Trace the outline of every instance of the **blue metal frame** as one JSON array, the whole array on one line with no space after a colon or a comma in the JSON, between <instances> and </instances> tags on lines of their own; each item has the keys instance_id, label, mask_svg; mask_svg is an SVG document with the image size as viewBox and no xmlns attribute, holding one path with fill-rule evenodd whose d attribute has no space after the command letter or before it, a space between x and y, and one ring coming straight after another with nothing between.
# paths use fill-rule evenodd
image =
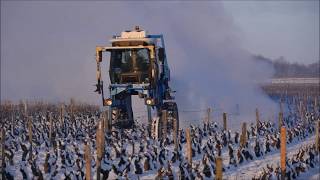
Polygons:
<instances>
[{"instance_id":1,"label":"blue metal frame","mask_svg":"<svg viewBox=\"0 0 320 180\"><path fill-rule=\"evenodd\" d=\"M164 38L162 34L159 35L148 35L147 38L158 39L160 39L161 43L161 46L158 45L158 41L156 42L155 47L160 47L164 49L164 59L162 63L159 61L158 57L155 57L157 65L161 65L162 71L162 76L158 77L155 88L150 88L150 84L149 83L137 84L111 84L109 85L110 97L114 103L113 102L111 106L109 106L109 118L112 119L112 108L115 107L125 106L127 107L132 106L131 101L131 96L130 98L126 98L122 100L116 99L115 98L116 95L124 91L128 91L129 95L130 94L134 91L145 95L146 98L152 98L156 100L158 102L154 105L147 105L148 119L150 124L148 125L151 125L151 108L157 107L155 108L159 111L157 112L161 111L162 105L163 105L164 97L165 92L168 90L165 83L170 80L170 70L169 70L165 48ZM130 101L130 105L128 104Z\"/></svg>"}]
</instances>

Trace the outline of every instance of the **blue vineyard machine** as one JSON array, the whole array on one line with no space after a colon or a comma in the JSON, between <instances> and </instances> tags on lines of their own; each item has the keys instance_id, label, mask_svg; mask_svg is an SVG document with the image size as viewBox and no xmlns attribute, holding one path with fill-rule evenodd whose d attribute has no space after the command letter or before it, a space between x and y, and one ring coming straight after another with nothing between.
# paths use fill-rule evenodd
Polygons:
<instances>
[{"instance_id":1,"label":"blue vineyard machine","mask_svg":"<svg viewBox=\"0 0 320 180\"><path fill-rule=\"evenodd\" d=\"M132 107L132 95L138 95L139 98L143 98L147 109L148 127L149 137L150 135L159 137L164 132L174 131L177 132L179 121L177 105L172 94L173 92L169 86L170 74L166 53L163 35L148 35L146 31L136 26L134 30L122 32L120 36L114 36L110 41L112 45L108 47L102 46L96 46L97 79L96 90L102 97L103 106L108 106L108 121L111 126L119 128L133 128L134 124L134 119ZM104 52L110 52L109 67L109 76L110 80L109 91L110 98L104 98L103 82L101 75L101 65Z\"/></svg>"}]
</instances>

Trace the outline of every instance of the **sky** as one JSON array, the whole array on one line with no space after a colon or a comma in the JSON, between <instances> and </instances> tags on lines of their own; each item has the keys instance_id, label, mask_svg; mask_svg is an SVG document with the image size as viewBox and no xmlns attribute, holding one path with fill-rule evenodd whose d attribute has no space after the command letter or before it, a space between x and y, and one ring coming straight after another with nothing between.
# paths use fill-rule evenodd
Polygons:
<instances>
[{"instance_id":1,"label":"sky","mask_svg":"<svg viewBox=\"0 0 320 180\"><path fill-rule=\"evenodd\" d=\"M261 54L267 57L276 58L282 55L293 61L304 63L315 62L319 57L317 51L319 47L318 34L314 29L313 19L318 19L319 9L313 9L311 5L298 6L294 5L278 7L276 3L267 6L258 3L244 4L215 1L193 2L170 2L166 1L152 2L107 2L97 1L91 2L29 1L1 1L1 99L10 99L16 101L22 99L42 99L52 101L66 101L72 97L78 100L90 103L100 103L100 97L94 91L96 65L94 54L96 45L109 45L108 40L114 35L138 25L153 34L164 34L167 54L171 71L171 86L177 91L176 97L180 110L195 109L204 109L210 107L232 113L238 104L243 115L253 115L256 107L269 111L274 108L275 104L261 92L256 83L264 81L272 76L273 70L268 64L258 64L252 60L252 54ZM202 118L203 114L190 115L186 113L184 119L191 120L197 118ZM106 83L105 88L108 84L107 64L104 60L104 78ZM293 28L301 26L305 27L298 30ZM314 11L310 16L309 11ZM300 13L294 13L294 9Z\"/></svg>"},{"instance_id":2,"label":"sky","mask_svg":"<svg viewBox=\"0 0 320 180\"><path fill-rule=\"evenodd\" d=\"M308 64L319 61L319 1L306 0L304 1L225 1L223 3L228 13L232 15L235 23L240 29L243 34L243 44L247 50L253 53L258 54L274 59L278 58L282 56L290 62L295 62Z\"/></svg>"}]
</instances>

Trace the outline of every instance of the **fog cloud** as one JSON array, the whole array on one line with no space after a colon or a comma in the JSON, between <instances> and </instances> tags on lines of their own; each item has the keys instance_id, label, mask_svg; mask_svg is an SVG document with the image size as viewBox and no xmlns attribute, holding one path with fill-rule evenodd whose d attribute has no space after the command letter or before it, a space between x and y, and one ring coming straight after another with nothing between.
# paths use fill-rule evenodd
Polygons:
<instances>
[{"instance_id":1,"label":"fog cloud","mask_svg":"<svg viewBox=\"0 0 320 180\"><path fill-rule=\"evenodd\" d=\"M108 45L108 39L124 30L130 29L135 25L139 25L153 34L164 33L168 59L171 71L173 89L177 91L176 97L180 110L181 121L194 123L204 117L204 113L188 113L183 111L192 109L199 110L212 107L214 111L214 119L224 111L230 114L237 110L236 106L239 105L240 116L234 118L240 121L249 121L253 120L255 108L258 107L266 112L275 106L259 89L256 83L263 81L272 75L272 68L262 64L257 64L253 61L250 53L244 50L241 43L241 29L235 26L232 19L225 11L221 2L203 2L199 3L191 2L184 3L180 2L143 2L133 3L123 2L119 3L110 2L2 2L1 15L1 99L9 99L40 98L57 101L66 100L71 97L91 103L100 103L100 97L94 92L95 76L95 70L94 49L96 45Z\"/></svg>"}]
</instances>

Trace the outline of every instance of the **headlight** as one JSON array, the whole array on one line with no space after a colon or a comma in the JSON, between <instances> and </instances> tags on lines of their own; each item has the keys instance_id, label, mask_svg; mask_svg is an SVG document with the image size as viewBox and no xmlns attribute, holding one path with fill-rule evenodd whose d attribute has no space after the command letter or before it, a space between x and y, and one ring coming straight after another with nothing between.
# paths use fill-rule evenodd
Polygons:
<instances>
[{"instance_id":1,"label":"headlight","mask_svg":"<svg viewBox=\"0 0 320 180\"><path fill-rule=\"evenodd\" d=\"M145 102L147 106L148 105L153 105L154 102L153 99L149 98L147 98Z\"/></svg>"},{"instance_id":2,"label":"headlight","mask_svg":"<svg viewBox=\"0 0 320 180\"><path fill-rule=\"evenodd\" d=\"M112 105L112 99L105 99L104 102L105 105L110 106Z\"/></svg>"}]
</instances>

